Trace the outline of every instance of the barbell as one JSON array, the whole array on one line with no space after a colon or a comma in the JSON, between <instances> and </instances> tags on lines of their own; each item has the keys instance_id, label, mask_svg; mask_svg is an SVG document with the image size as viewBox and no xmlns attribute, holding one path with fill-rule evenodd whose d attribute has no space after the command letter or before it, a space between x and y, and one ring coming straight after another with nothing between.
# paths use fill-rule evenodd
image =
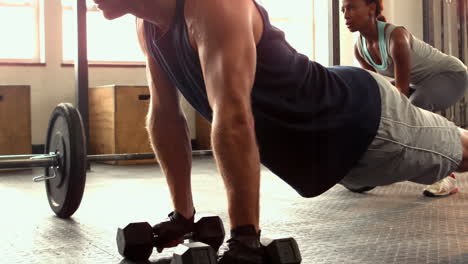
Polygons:
<instances>
[{"instance_id":1,"label":"barbell","mask_svg":"<svg viewBox=\"0 0 468 264\"><path fill-rule=\"evenodd\" d=\"M78 110L71 103L60 103L53 111L49 121L45 145L45 154L27 155L14 155L0 156L0 168L18 168L45 167L45 175L32 178L36 183L44 180L49 204L53 212L60 218L68 218L78 209L82 199L84 191L86 179L87 162L96 161L107 161L153 159L156 158L154 153L137 153L115 154L87 155L86 148L86 138L82 119ZM211 150L192 151L192 156L203 156L212 154Z\"/></svg>"}]
</instances>

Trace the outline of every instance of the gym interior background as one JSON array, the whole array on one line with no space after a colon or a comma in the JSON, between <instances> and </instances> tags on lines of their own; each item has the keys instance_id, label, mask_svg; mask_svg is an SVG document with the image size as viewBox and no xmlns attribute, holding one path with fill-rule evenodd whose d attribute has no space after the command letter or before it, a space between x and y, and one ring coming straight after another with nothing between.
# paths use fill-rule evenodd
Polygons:
<instances>
[{"instance_id":1,"label":"gym interior background","mask_svg":"<svg viewBox=\"0 0 468 264\"><path fill-rule=\"evenodd\" d=\"M349 193L339 186L315 199L301 199L265 169L262 186L264 205L262 210L265 235L294 236L299 243L304 263L468 263L468 180L460 176L461 192L446 199L429 200L420 196L420 185L403 183L377 189L367 195ZM122 260L115 248L115 232L117 227L133 221L154 221L171 211L169 197L162 175L157 165L118 165L93 164L81 207L70 221L54 218L47 205L42 184L35 184L29 179L42 173L40 169L0 172L0 203L3 210L0 219L2 263L118 263ZM74 0L0 0L0 88L22 90L17 87L27 87L27 94L19 95L29 100L16 100L14 109L0 108L0 155L6 155L42 151L51 112L58 103L76 101L75 77L73 59L76 48L71 8ZM341 13L335 13L341 1L315 0L297 0L286 3L273 0L260 0L270 13L273 23L284 30L289 41L300 51L324 65L358 65L353 56L353 46L356 36L347 31ZM130 17L112 22L105 21L89 3L88 20L89 91L99 87L108 86L140 88L146 85L145 69L134 31L134 18ZM407 27L415 36L428 42L447 53L467 61L467 49L466 0L386 0L384 13L390 22ZM194 188L196 193L202 193L197 199L203 213L220 215L227 224L221 183L211 159L201 158L194 161ZM22 129L27 140L26 151L1 152L22 144L1 132L13 127L20 114L30 115ZM181 98L191 134L195 143L207 135L192 108ZM454 107L441 113L463 127L467 127L467 109L463 100ZM458 9L460 2L464 3L465 10ZM153 255L152 261L157 262L158 257Z\"/></svg>"}]
</instances>

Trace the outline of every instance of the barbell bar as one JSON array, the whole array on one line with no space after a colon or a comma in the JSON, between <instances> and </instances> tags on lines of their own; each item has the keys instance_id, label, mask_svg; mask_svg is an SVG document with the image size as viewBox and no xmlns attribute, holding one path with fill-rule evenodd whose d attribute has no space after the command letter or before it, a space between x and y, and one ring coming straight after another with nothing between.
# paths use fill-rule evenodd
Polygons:
<instances>
[{"instance_id":1,"label":"barbell bar","mask_svg":"<svg viewBox=\"0 0 468 264\"><path fill-rule=\"evenodd\" d=\"M49 120L45 148L45 154L21 155L12 155L0 156L0 168L22 168L45 167L45 175L32 178L35 182L44 181L50 207L59 218L67 218L74 214L79 207L83 196L86 179L86 174L87 162L98 161L136 160L151 159L156 158L154 153L135 153L111 154L87 155L85 143L86 141L81 116L79 112L72 104L66 103L61 103L54 110ZM198 150L192 152L192 156L207 156L212 154L212 150Z\"/></svg>"},{"instance_id":2,"label":"barbell bar","mask_svg":"<svg viewBox=\"0 0 468 264\"><path fill-rule=\"evenodd\" d=\"M10 155L0 156L0 169L9 168L20 168L45 167L56 166L58 165L57 156L54 152L49 154L20 155ZM156 157L154 153L123 153L121 154L107 154L87 155L87 161L90 162L119 161L124 160L138 160L155 159ZM212 150L196 150L192 152L192 156L207 156L212 155Z\"/></svg>"}]
</instances>

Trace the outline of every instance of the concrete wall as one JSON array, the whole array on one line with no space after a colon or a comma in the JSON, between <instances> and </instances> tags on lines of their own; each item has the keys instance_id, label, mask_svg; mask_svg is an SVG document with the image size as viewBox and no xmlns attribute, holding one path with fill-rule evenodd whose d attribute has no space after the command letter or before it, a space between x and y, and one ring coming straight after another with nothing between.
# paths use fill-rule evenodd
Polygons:
<instances>
[{"instance_id":1,"label":"concrete wall","mask_svg":"<svg viewBox=\"0 0 468 264\"><path fill-rule=\"evenodd\" d=\"M460 44L459 42L458 21L459 18L456 14L461 11L457 9L460 7L457 5L457 1L453 0L454 1L445 1L440 3L436 0L433 8L434 30L434 46L439 49L446 53L457 57L461 57L459 48ZM464 46L465 51L468 47L466 42L461 44ZM465 41L467 37L465 34Z\"/></svg>"},{"instance_id":2,"label":"concrete wall","mask_svg":"<svg viewBox=\"0 0 468 264\"><path fill-rule=\"evenodd\" d=\"M389 22L406 27L412 34L418 38L423 39L423 0L393 0L391 1L385 1L385 7L384 13L387 18Z\"/></svg>"}]
</instances>

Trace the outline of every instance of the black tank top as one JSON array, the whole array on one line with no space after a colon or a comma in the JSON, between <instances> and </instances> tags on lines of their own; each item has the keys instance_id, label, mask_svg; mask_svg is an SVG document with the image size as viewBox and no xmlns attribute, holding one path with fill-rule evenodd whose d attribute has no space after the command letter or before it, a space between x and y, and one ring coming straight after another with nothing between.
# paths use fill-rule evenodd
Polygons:
<instances>
[{"instance_id":1,"label":"black tank top","mask_svg":"<svg viewBox=\"0 0 468 264\"><path fill-rule=\"evenodd\" d=\"M361 69L352 67L324 67L299 53L287 43L283 32L270 24L267 11L255 2L263 18L264 30L260 41L257 46L257 68L251 98L256 133L262 164L289 184L301 195L307 197L316 196L326 191L341 180L360 159L375 136L379 125L381 109L380 94L376 81L369 73ZM176 16L168 32L162 36L157 35L157 28L149 22L145 22L145 30L146 40L150 55L157 61L175 86L193 107L208 120L212 121L212 110L209 105L199 58L189 41L184 15L184 0L177 0Z\"/></svg>"}]
</instances>

